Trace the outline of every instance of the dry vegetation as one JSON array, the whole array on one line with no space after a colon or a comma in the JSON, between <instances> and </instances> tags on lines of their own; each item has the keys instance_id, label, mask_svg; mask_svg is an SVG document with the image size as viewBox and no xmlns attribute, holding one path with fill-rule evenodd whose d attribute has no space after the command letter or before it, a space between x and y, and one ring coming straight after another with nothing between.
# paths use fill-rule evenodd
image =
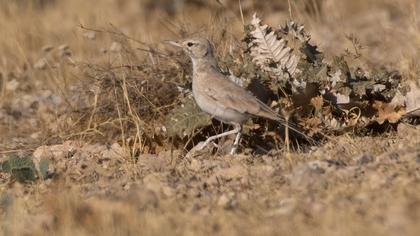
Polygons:
<instances>
[{"instance_id":1,"label":"dry vegetation","mask_svg":"<svg viewBox=\"0 0 420 236\"><path fill-rule=\"evenodd\" d=\"M0 235L161 235L166 234L189 235L215 234L256 235L278 234L295 235L417 235L420 230L420 131L417 118L405 117L406 107L390 108L388 104L399 90L403 91L408 84L420 84L420 4L415 0L375 0L369 1L307 0L279 1L228 0L217 1L183 0L176 1L122 0L84 1L21 0L0 2L0 162ZM271 105L275 108L281 104L295 111L291 118L322 142L318 147L300 143L289 153L284 149L283 137L276 124L257 119L248 124L239 156L224 155L232 140L220 140L218 150L207 150L203 153L187 153L196 143L208 136L228 128L199 112L190 96L191 63L184 54L166 47L159 42L166 39L178 39L190 36L205 36L214 42L222 69L233 74L257 93L264 87L271 97L260 97L267 101L279 95L281 81L272 82L271 77L284 71L275 70L255 53L250 25L254 11L267 24L277 29L291 17L305 26L305 31L311 35L310 43L317 46L324 59L305 64L300 61L286 68L291 75L300 69L310 81L312 72L326 68L332 71L344 70L342 61L337 64L337 56L342 56L351 73L370 81L385 81L390 85L380 98L371 94L360 96L366 110L352 117L353 107L338 107L327 102L320 96L315 100L307 99L306 104L297 104L301 99L290 93ZM420 104L418 90L410 94L411 104ZM324 79L335 77L325 72ZM336 113L347 109L346 116ZM298 61L303 55L294 55ZM367 115L372 108L376 113ZM254 84L260 78L261 85Z\"/></svg>"}]
</instances>

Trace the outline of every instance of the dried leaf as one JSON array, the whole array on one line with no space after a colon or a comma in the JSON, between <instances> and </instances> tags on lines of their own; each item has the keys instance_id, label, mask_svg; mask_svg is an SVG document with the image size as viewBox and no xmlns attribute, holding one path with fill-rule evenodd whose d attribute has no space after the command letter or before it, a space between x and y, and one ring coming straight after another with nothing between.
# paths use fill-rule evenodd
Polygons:
<instances>
[{"instance_id":1,"label":"dried leaf","mask_svg":"<svg viewBox=\"0 0 420 236\"><path fill-rule=\"evenodd\" d=\"M267 25L261 24L261 20L254 13L251 24L254 28L254 30L250 32L252 39L248 45L250 49L250 53L252 57L253 62L263 70L267 72L272 72L281 79L287 78L290 75L294 75L297 71L298 58L292 54L292 49L287 46L287 40L278 37L275 32Z\"/></svg>"},{"instance_id":2,"label":"dried leaf","mask_svg":"<svg viewBox=\"0 0 420 236\"><path fill-rule=\"evenodd\" d=\"M295 38L299 39L299 41L303 42L307 42L309 41L311 37L310 36L304 29L304 25L298 23L293 21L288 21L286 25L286 26L281 29L282 30L284 34L290 34L294 36Z\"/></svg>"},{"instance_id":3,"label":"dried leaf","mask_svg":"<svg viewBox=\"0 0 420 236\"><path fill-rule=\"evenodd\" d=\"M316 112L315 111L316 115L320 110L321 112L323 105L323 98L322 96L318 96L313 98L312 97L311 102L312 106L314 107Z\"/></svg>"},{"instance_id":4,"label":"dried leaf","mask_svg":"<svg viewBox=\"0 0 420 236\"><path fill-rule=\"evenodd\" d=\"M390 123L394 123L398 122L401 117L405 114L405 110L401 109L396 111L393 108L390 104L379 101L375 101L373 105L372 106L378 111L375 119L379 124L383 124L385 121L389 121Z\"/></svg>"},{"instance_id":5,"label":"dried leaf","mask_svg":"<svg viewBox=\"0 0 420 236\"><path fill-rule=\"evenodd\" d=\"M303 125L306 128L304 129L309 131L309 135L311 135L311 136L321 131L321 127L320 129L322 123L321 119L317 117L313 117L313 118L306 119Z\"/></svg>"}]
</instances>

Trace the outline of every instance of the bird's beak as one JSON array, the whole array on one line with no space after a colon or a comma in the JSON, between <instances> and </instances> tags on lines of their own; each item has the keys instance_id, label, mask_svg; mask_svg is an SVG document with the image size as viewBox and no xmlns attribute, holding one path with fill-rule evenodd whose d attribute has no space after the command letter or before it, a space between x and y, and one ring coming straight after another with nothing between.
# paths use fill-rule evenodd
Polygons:
<instances>
[{"instance_id":1,"label":"bird's beak","mask_svg":"<svg viewBox=\"0 0 420 236\"><path fill-rule=\"evenodd\" d=\"M182 45L179 43L175 41L169 40L166 40L162 41L162 43L167 44L178 47L182 48Z\"/></svg>"}]
</instances>

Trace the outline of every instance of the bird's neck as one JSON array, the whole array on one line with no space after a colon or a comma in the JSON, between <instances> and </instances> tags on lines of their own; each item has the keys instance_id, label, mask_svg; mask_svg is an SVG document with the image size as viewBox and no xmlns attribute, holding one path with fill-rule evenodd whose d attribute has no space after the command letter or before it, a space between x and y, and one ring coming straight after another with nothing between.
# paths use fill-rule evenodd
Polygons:
<instances>
[{"instance_id":1,"label":"bird's neck","mask_svg":"<svg viewBox=\"0 0 420 236\"><path fill-rule=\"evenodd\" d=\"M205 72L209 70L216 70L220 71L217 61L214 56L209 56L211 55L200 58L192 58L193 70L193 74L195 75L198 73Z\"/></svg>"}]
</instances>

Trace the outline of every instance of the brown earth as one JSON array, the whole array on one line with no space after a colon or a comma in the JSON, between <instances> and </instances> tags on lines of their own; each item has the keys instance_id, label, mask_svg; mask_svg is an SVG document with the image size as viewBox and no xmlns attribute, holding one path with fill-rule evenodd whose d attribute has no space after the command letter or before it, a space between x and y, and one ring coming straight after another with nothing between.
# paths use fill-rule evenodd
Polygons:
<instances>
[{"instance_id":1,"label":"brown earth","mask_svg":"<svg viewBox=\"0 0 420 236\"><path fill-rule=\"evenodd\" d=\"M0 149L0 163L14 154L31 156L37 165L41 159L49 159L48 175L33 182L20 183L8 173L0 172L0 234L7 235L202 235L206 234L239 235L418 235L420 214L420 128L401 122L387 130L363 136L349 133L334 137L319 146L303 151L272 150L266 155L256 154L246 146L242 146L242 153L234 156L206 153L188 156L180 147L171 151L168 139L163 139L142 151L132 143L137 132L125 133L131 126L120 125L119 120L89 119L94 108L111 115L108 106L92 108L92 100L84 98L86 84L90 83L86 70L96 65L93 76L102 76L100 69L109 60L117 60L125 44L102 32L93 33L80 28L79 24L101 30L108 29L110 23L127 35L147 44L134 44L132 56L120 60L144 63L135 66L145 67L138 76L157 86L149 89L169 100L175 99L162 82L169 78L188 79L188 63L183 55L170 55L180 61L156 57L150 49L167 53L158 42L194 33L203 34L213 38L221 58L229 51L229 46L240 40L242 27L237 1L205 1L165 1L103 0L100 4L89 1L20 0L0 3ZM374 69L382 66L399 70L405 79L419 80L420 6L416 0L325 1L292 1L292 15L304 24L328 59L353 46L344 35L356 35L364 46L362 56L352 65ZM242 1L243 13L247 21L255 10L270 25L282 24L289 16L287 1ZM143 123L142 130L154 130L156 137L163 136L160 113L166 110L159 106L148 113L155 122ZM167 104L162 98L150 97L153 104ZM132 106L144 109L141 103ZM219 41L224 33L225 41Z\"/></svg>"}]
</instances>

